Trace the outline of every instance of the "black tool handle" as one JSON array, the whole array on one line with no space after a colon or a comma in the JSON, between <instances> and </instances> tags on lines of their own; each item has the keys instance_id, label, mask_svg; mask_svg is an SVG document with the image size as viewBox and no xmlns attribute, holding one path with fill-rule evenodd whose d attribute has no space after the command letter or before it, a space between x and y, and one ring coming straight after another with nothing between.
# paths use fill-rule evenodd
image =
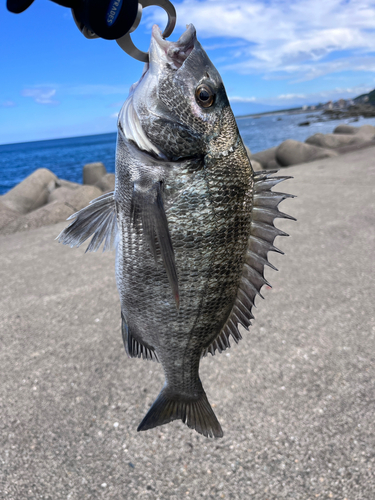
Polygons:
<instances>
[{"instance_id":1,"label":"black tool handle","mask_svg":"<svg viewBox=\"0 0 375 500\"><path fill-rule=\"evenodd\" d=\"M24 11L32 4L34 0L7 0L7 8L10 12L18 14ZM74 0L51 0L58 4L69 8L73 8L77 2Z\"/></svg>"},{"instance_id":2,"label":"black tool handle","mask_svg":"<svg viewBox=\"0 0 375 500\"><path fill-rule=\"evenodd\" d=\"M80 0L73 9L74 14L77 20L82 22L88 28L101 38L112 40L120 38L124 35L129 32L137 17L138 9L138 0Z\"/></svg>"},{"instance_id":3,"label":"black tool handle","mask_svg":"<svg viewBox=\"0 0 375 500\"><path fill-rule=\"evenodd\" d=\"M138 12L138 0L50 0L55 3L72 9L74 13L75 18L87 28L93 32L99 37L110 40L118 39L128 33L136 20ZM7 7L10 12L16 13L20 13L27 9L35 0L7 0Z\"/></svg>"}]
</instances>

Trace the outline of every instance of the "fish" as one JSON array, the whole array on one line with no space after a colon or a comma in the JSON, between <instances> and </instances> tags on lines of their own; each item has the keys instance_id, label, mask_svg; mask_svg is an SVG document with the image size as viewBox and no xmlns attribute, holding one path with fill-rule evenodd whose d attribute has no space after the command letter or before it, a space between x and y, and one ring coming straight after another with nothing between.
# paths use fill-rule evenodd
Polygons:
<instances>
[{"instance_id":1,"label":"fish","mask_svg":"<svg viewBox=\"0 0 375 500\"><path fill-rule=\"evenodd\" d=\"M195 27L191 23L176 42L164 40L157 25L153 27L148 61L139 81L132 86L118 117L115 190L99 197L69 218L73 221L58 237L61 243L77 247L92 237L86 251L116 249L116 279L121 305L122 338L129 358L140 358L161 363L165 374L165 385L136 430L143 431L180 419L190 428L207 437L218 438L223 436L222 428L208 400L199 376L199 365L202 357L224 351L242 338L241 327L247 331L253 318L252 309L263 285L270 286L264 276L264 266L274 267L268 260L268 251L283 252L274 246L275 237L287 235L273 224L276 218L294 218L279 211L278 204L292 195L271 191L274 186L291 177L274 175L277 171L254 172L240 134L220 75L197 39Z\"/></svg>"}]
</instances>

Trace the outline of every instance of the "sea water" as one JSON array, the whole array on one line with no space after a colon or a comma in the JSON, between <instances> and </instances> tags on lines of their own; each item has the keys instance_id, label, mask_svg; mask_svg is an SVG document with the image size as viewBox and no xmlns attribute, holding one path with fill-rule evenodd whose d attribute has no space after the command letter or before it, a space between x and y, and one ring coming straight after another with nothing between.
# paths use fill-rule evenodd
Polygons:
<instances>
[{"instance_id":1,"label":"sea water","mask_svg":"<svg viewBox=\"0 0 375 500\"><path fill-rule=\"evenodd\" d=\"M75 182L82 183L82 168L86 163L95 162L104 162L108 172L115 172L116 133L98 135L14 144L0 145L0 195L5 193L38 168L47 168L56 174L60 178ZM309 113L301 114L284 114L262 115L258 117L237 118L239 129L244 142L253 153L276 146L285 140L291 138L303 142L308 137L318 132L323 133L331 133L338 124L349 122L343 120L312 123L308 126L299 126L299 123L316 119ZM361 118L352 125L359 126L366 124L375 125L375 118L365 119Z\"/></svg>"},{"instance_id":2,"label":"sea water","mask_svg":"<svg viewBox=\"0 0 375 500\"><path fill-rule=\"evenodd\" d=\"M14 144L0 145L0 194L3 194L13 187L38 168L46 168L52 171L60 178L75 182L82 183L82 169L84 164L99 161L103 162L109 172L115 172L116 133L51 140Z\"/></svg>"}]
</instances>

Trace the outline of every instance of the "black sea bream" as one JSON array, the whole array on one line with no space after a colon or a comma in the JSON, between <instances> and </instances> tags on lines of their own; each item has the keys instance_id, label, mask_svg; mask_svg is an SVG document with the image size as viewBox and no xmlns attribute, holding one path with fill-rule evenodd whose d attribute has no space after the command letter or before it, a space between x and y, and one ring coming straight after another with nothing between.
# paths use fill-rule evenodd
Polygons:
<instances>
[{"instance_id":1,"label":"black sea bream","mask_svg":"<svg viewBox=\"0 0 375 500\"><path fill-rule=\"evenodd\" d=\"M290 195L271 192L271 188L288 177L272 177L273 171L254 173L241 138L220 76L197 40L194 28L191 24L176 43L164 40L158 27L154 25L149 53L150 58L138 83L134 85L119 115L115 191L101 196L71 218L75 220L61 233L59 242L77 247L93 234L88 250L95 252L104 241L105 248L117 247L116 278L121 301L122 333L126 351L130 357L140 357L161 362L167 382L137 430L146 430L178 419L205 436L221 437L223 432L203 389L199 376L200 357L230 348L230 336L237 343L240 339L239 324L247 329L253 316L251 312L255 297L266 282L263 272L269 250L278 251L272 244L276 236L285 234L273 225L275 217L288 217L277 210L278 203Z\"/></svg>"}]
</instances>

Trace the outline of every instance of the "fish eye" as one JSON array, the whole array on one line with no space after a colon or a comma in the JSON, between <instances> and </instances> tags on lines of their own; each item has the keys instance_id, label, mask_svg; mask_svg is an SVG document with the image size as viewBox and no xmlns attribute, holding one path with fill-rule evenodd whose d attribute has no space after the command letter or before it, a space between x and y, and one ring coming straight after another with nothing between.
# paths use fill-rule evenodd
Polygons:
<instances>
[{"instance_id":1,"label":"fish eye","mask_svg":"<svg viewBox=\"0 0 375 500\"><path fill-rule=\"evenodd\" d=\"M215 94L211 88L206 84L201 84L196 88L195 95L196 100L199 105L204 108L208 108L208 107L212 106L215 100Z\"/></svg>"}]
</instances>

